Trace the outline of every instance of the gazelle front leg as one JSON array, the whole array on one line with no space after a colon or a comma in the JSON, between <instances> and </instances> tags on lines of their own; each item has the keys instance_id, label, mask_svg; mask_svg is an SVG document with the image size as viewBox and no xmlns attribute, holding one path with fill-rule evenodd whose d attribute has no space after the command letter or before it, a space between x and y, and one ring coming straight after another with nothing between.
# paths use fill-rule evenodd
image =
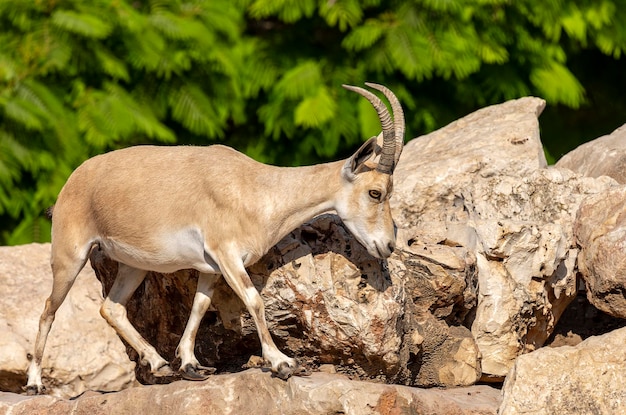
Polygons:
<instances>
[{"instance_id":1,"label":"gazelle front leg","mask_svg":"<svg viewBox=\"0 0 626 415\"><path fill-rule=\"evenodd\" d=\"M263 358L270 362L272 372L282 379L286 379L293 375L303 375L307 374L305 370L299 366L296 360L287 356L280 351L275 344L267 327L264 305L261 297L259 293L252 283L240 258L234 258L227 253L219 258L219 266L226 281L236 294L244 303L248 311L251 315L255 323L262 347Z\"/></svg>"},{"instance_id":2,"label":"gazelle front leg","mask_svg":"<svg viewBox=\"0 0 626 415\"><path fill-rule=\"evenodd\" d=\"M215 284L220 276L219 274L212 274L200 273L196 292L190 316L187 324L176 351L176 356L181 359L181 364L180 371L183 377L188 380L203 380L215 372L214 368L205 367L200 365L195 355L195 341L198 329L202 319L210 306Z\"/></svg>"}]
</instances>

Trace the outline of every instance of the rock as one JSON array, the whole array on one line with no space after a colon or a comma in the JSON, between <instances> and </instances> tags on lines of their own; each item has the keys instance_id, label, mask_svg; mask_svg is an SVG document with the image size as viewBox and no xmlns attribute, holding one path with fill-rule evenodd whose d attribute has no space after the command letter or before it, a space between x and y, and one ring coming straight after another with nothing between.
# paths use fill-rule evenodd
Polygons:
<instances>
[{"instance_id":1,"label":"rock","mask_svg":"<svg viewBox=\"0 0 626 415\"><path fill-rule=\"evenodd\" d=\"M0 392L0 415L87 413L91 415L118 413L149 413L155 415L212 413L227 414L255 413L273 415L327 414L344 413L355 415L421 413L451 415L495 414L500 401L499 390L485 386L478 386L446 390L427 390L398 386L352 381L343 376L316 372L311 377L294 377L285 382L257 369L251 369L240 373L214 376L203 382L178 381L170 384L131 388L114 394L88 393L72 401L47 396L37 397L28 397Z\"/></svg>"},{"instance_id":2,"label":"rock","mask_svg":"<svg viewBox=\"0 0 626 415\"><path fill-rule=\"evenodd\" d=\"M474 178L485 178L497 175L506 175L519 177L547 166L540 139L538 117L545 106L545 101L538 98L526 97L481 109L434 132L412 140L405 145L400 161L394 173L394 192L392 199L395 220L399 227L410 228L423 222L436 220L443 221L449 213L444 209L455 203L455 195L429 192L425 191L447 179L470 175ZM446 196L451 199L437 199Z\"/></svg>"},{"instance_id":3,"label":"rock","mask_svg":"<svg viewBox=\"0 0 626 415\"><path fill-rule=\"evenodd\" d=\"M451 327L431 314L458 324L475 304L475 296L467 291L465 276L466 261L464 257L446 260L441 250L414 256L410 247L386 261L375 259L358 243L335 215L324 215L297 229L282 240L256 264L249 268L250 277L264 300L268 325L279 348L312 367L325 364L335 365L337 371L364 379L424 386L453 386L474 384L480 377L479 354L469 330L463 327ZM142 335L168 360L172 359L189 314L197 279L195 272L186 270L167 275L150 273L128 305L129 319ZM254 325L242 303L222 279L216 288L212 304L218 313L208 313L197 335L196 352L201 363L218 368L221 372L239 370L251 354L260 354L260 345ZM116 264L94 251L90 258L107 291L116 275ZM144 383L155 382L144 367L138 366L137 377ZM420 269L429 268L439 271L427 279ZM129 348L132 359L137 360L136 352ZM425 291L432 295L423 299Z\"/></svg>"},{"instance_id":4,"label":"rock","mask_svg":"<svg viewBox=\"0 0 626 415\"><path fill-rule=\"evenodd\" d=\"M578 262L578 266L586 286L588 299L597 308L615 317L626 318L626 186L621 186L590 197L584 200L576 217L575 228L576 237L581 248Z\"/></svg>"},{"instance_id":5,"label":"rock","mask_svg":"<svg viewBox=\"0 0 626 415\"><path fill-rule=\"evenodd\" d=\"M611 177L620 183L626 184L626 125L623 125L610 134L585 143L565 155L556 163L556 167L570 169L582 175L592 177L607 176Z\"/></svg>"},{"instance_id":6,"label":"rock","mask_svg":"<svg viewBox=\"0 0 626 415\"><path fill-rule=\"evenodd\" d=\"M566 413L571 414L626 414L626 358L626 327L601 336L591 337L574 347L568 346L552 348L544 348L535 352L519 357L504 383L503 398L498 414L503 415L512 415L517 414L532 415Z\"/></svg>"},{"instance_id":7,"label":"rock","mask_svg":"<svg viewBox=\"0 0 626 415\"><path fill-rule=\"evenodd\" d=\"M541 169L520 180L501 177L491 179L494 183L476 182L466 194L472 194L473 203L468 203L471 219L467 223L476 230L476 251L478 271L478 305L472 331L483 356L482 365L484 373L496 378L506 375L516 357L541 347L550 335L562 313L577 294L576 269L577 248L573 232L573 221L580 202L587 195L604 191L611 183L580 178L565 170Z\"/></svg>"},{"instance_id":8,"label":"rock","mask_svg":"<svg viewBox=\"0 0 626 415\"><path fill-rule=\"evenodd\" d=\"M463 325L467 317L476 306L476 277L473 259L464 248L441 245L428 245L400 230L397 238L403 266L406 270L402 279L406 295L403 318L405 335L400 351L401 361L405 362L396 378L407 384L425 386L442 386L469 385L474 383L481 377L480 353L469 329Z\"/></svg>"},{"instance_id":9,"label":"rock","mask_svg":"<svg viewBox=\"0 0 626 415\"><path fill-rule=\"evenodd\" d=\"M586 195L602 192L616 184L611 178L582 178L568 170L547 168L541 145L537 118L544 106L544 101L536 98L523 98L480 110L429 135L415 139L406 145L394 177L395 183L392 207L396 223L426 248L446 246L464 249L468 272L463 279L475 287L478 304L476 310L468 315L464 324L469 326L482 356L481 364L484 380L502 380L517 356L540 347L550 335L560 315L577 293L575 261L578 253L572 224L580 203Z\"/></svg>"},{"instance_id":10,"label":"rock","mask_svg":"<svg viewBox=\"0 0 626 415\"><path fill-rule=\"evenodd\" d=\"M403 151L407 151L394 174L394 178L403 183L410 179L403 176L415 168L431 172L428 176L433 178L443 171L448 176L461 173L482 171L484 176L491 176L490 171L494 174L508 174L517 175L547 166L540 139L538 118L545 107L545 100L533 97L525 97L478 110L434 132L407 143ZM430 165L435 171L423 166ZM408 182L405 187L413 187ZM468 152L474 156L468 158Z\"/></svg>"},{"instance_id":11,"label":"rock","mask_svg":"<svg viewBox=\"0 0 626 415\"><path fill-rule=\"evenodd\" d=\"M76 396L87 390L118 391L135 383L134 363L129 360L124 346L114 331L100 316L99 309L102 300L101 287L92 270L86 267L79 275L65 302L58 311L51 330L43 360L43 374L46 380L52 379L53 383L46 385L50 394L63 397ZM40 315L51 289L52 281L50 266L50 244L31 244L14 247L0 247L0 333L0 391L19 392L26 383L27 355L32 352Z\"/></svg>"}]
</instances>

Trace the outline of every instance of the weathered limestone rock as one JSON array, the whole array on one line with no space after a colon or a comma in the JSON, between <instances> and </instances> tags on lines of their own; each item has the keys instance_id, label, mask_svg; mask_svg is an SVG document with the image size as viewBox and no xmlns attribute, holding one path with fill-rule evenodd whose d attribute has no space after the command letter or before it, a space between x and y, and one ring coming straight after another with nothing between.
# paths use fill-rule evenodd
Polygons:
<instances>
[{"instance_id":1,"label":"weathered limestone rock","mask_svg":"<svg viewBox=\"0 0 626 415\"><path fill-rule=\"evenodd\" d=\"M468 224L476 230L476 252L478 268L478 305L472 331L483 355L483 373L496 377L505 375L516 357L542 346L553 330L561 314L577 293L575 262L577 255L576 243L573 233L573 222L579 203L586 195L604 191L611 184L577 177L567 170L541 169L520 180L512 180L507 177L494 178L495 183L476 182L469 192L473 197Z\"/></svg>"},{"instance_id":2,"label":"weathered limestone rock","mask_svg":"<svg viewBox=\"0 0 626 415\"><path fill-rule=\"evenodd\" d=\"M87 390L118 391L135 383L134 363L129 360L122 343L115 332L100 316L99 309L102 300L101 287L90 268L86 267L77 278L76 283L58 312L51 330L43 360L43 374L46 380L53 379L55 383L46 385L49 393L64 397L76 396ZM5 391L19 392L26 382L27 354L32 353L40 315L52 286L49 244L31 244L17 247L0 247L0 390Z\"/></svg>"},{"instance_id":3,"label":"weathered limestone rock","mask_svg":"<svg viewBox=\"0 0 626 415\"><path fill-rule=\"evenodd\" d=\"M577 255L572 223L581 200L587 195L604 191L616 183L608 178L599 179L581 178L568 170L548 169L541 148L537 118L545 103L538 98L524 98L480 110L427 136L418 138L407 144L395 174L395 187L392 205L396 222L413 234L414 238L427 246L449 246L465 248L475 275L464 279L476 281L478 306L464 324L469 325L482 355L481 365L484 379L503 379L517 356L541 346L551 333L559 317L576 293L575 263Z\"/></svg>"},{"instance_id":4,"label":"weathered limestone rock","mask_svg":"<svg viewBox=\"0 0 626 415\"><path fill-rule=\"evenodd\" d=\"M423 386L467 385L472 384L481 377L480 353L469 329L463 325L468 315L476 305L476 277L473 259L464 248L441 245L427 245L409 233L401 230L397 238L403 266L406 270L402 282L405 286L406 300L403 307L404 311L405 335L400 352L401 360L406 363L400 370L398 378L405 383Z\"/></svg>"},{"instance_id":5,"label":"weathered limestone rock","mask_svg":"<svg viewBox=\"0 0 626 415\"><path fill-rule=\"evenodd\" d=\"M540 139L538 117L545 106L545 101L538 98L526 97L481 109L434 132L408 142L405 146L399 163L394 173L394 193L392 199L394 210L394 218L399 227L408 228L427 221L444 221L449 213L446 209L455 202L457 195L452 192L427 192L429 188L439 184L442 188L451 183L440 183L448 178L458 178L465 174L470 174L472 179L487 178L496 175L520 177L547 166ZM462 190L465 181L454 187Z\"/></svg>"},{"instance_id":6,"label":"weathered limestone rock","mask_svg":"<svg viewBox=\"0 0 626 415\"><path fill-rule=\"evenodd\" d=\"M610 134L593 140L581 145L564 156L555 165L560 168L567 168L585 176L593 177L606 176L612 177L620 183L626 184L626 125L623 125Z\"/></svg>"},{"instance_id":7,"label":"weathered limestone rock","mask_svg":"<svg viewBox=\"0 0 626 415\"><path fill-rule=\"evenodd\" d=\"M579 270L585 282L589 301L597 308L615 317L626 318L626 186L621 186L590 197L584 200L576 217L575 228L576 237L581 248L578 261Z\"/></svg>"},{"instance_id":8,"label":"weathered limestone rock","mask_svg":"<svg viewBox=\"0 0 626 415\"><path fill-rule=\"evenodd\" d=\"M342 413L356 415L426 413L436 415L495 415L500 401L499 391L485 386L477 386L448 390L426 389L352 381L343 376L315 372L312 376L291 378L286 382L274 377L257 369L251 369L240 373L214 376L203 382L178 381L170 384L131 388L114 394L89 393L70 401L47 396L31 397L0 393L0 415L61 414L71 413L95 415L117 413L164 415L174 414L243 414L248 413L274 415L331 414Z\"/></svg>"},{"instance_id":9,"label":"weathered limestone rock","mask_svg":"<svg viewBox=\"0 0 626 415\"><path fill-rule=\"evenodd\" d=\"M503 399L498 414L503 415L513 415L517 414L532 415L565 413L570 414L626 414L626 360L626 327L600 336L591 337L574 347L568 346L542 349L518 358L506 379L503 389Z\"/></svg>"},{"instance_id":10,"label":"weathered limestone rock","mask_svg":"<svg viewBox=\"0 0 626 415\"><path fill-rule=\"evenodd\" d=\"M478 352L468 329L461 327L452 328L432 315L458 322L475 305L475 296L466 292L465 259L444 259L442 253L421 254L416 259L409 248L385 262L372 257L351 235L335 215L325 215L297 229L281 241L263 258L249 269L251 279L263 297L269 327L278 346L287 353L310 365L335 364L338 371L362 378L416 385L441 386L468 385L475 383L481 375ZM167 359L172 359L189 313L196 283L195 271L183 271L168 275L150 273L128 305L129 317L134 326ZM259 341L252 321L241 302L222 280L216 288L212 303L220 318L209 312L197 336L197 354L201 362L217 367L221 371L238 370L251 354L259 352ZM107 291L115 277L116 265L94 250L91 260ZM440 271L428 281L423 275L420 283L414 277L424 266ZM140 366L137 377L148 384L155 381ZM420 292L426 290L436 294L424 300ZM451 263L447 268L440 265L441 261ZM136 360L135 352L129 349L129 354Z\"/></svg>"}]
</instances>

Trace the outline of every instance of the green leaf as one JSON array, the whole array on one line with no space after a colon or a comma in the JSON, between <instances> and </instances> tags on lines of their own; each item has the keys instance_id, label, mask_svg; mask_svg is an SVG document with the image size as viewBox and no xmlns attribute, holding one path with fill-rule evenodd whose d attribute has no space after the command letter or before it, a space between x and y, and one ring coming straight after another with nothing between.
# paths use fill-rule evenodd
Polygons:
<instances>
[{"instance_id":1,"label":"green leaf","mask_svg":"<svg viewBox=\"0 0 626 415\"><path fill-rule=\"evenodd\" d=\"M123 108L130 118L130 124L128 129L126 135L129 136L136 132L142 134L159 141L171 143L175 142L176 138L173 132L161 123L156 117L152 111L151 107L145 102L138 101L124 89L117 84L107 83L105 87L108 93L119 101L120 108Z\"/></svg>"},{"instance_id":2,"label":"green leaf","mask_svg":"<svg viewBox=\"0 0 626 415\"><path fill-rule=\"evenodd\" d=\"M103 48L98 48L94 51L96 57L104 72L115 79L121 79L125 81L130 81L130 76L126 64L108 50Z\"/></svg>"},{"instance_id":3,"label":"green leaf","mask_svg":"<svg viewBox=\"0 0 626 415\"><path fill-rule=\"evenodd\" d=\"M13 181L20 178L20 170L27 165L30 157L30 154L27 148L16 140L15 137L8 133L0 130L0 181L6 185L11 185Z\"/></svg>"},{"instance_id":4,"label":"green leaf","mask_svg":"<svg viewBox=\"0 0 626 415\"><path fill-rule=\"evenodd\" d=\"M288 23L292 23L304 17L311 17L316 9L316 0L256 0L251 5L249 9L250 15L255 18L263 18L276 15L283 21Z\"/></svg>"},{"instance_id":5,"label":"green leaf","mask_svg":"<svg viewBox=\"0 0 626 415\"><path fill-rule=\"evenodd\" d=\"M51 233L51 222L42 215L37 217L29 216L21 220L19 224L9 235L6 242L10 245L17 245L35 242L49 242Z\"/></svg>"},{"instance_id":6,"label":"green leaf","mask_svg":"<svg viewBox=\"0 0 626 415\"><path fill-rule=\"evenodd\" d=\"M0 82L7 82L11 81L16 78L18 68L15 61L6 55L0 54Z\"/></svg>"},{"instance_id":7,"label":"green leaf","mask_svg":"<svg viewBox=\"0 0 626 415\"><path fill-rule=\"evenodd\" d=\"M5 100L0 100L0 106L4 108L4 112L6 117L20 124L28 130L40 131L44 129L44 125L41 119L43 115L39 109L31 103L26 100L16 97Z\"/></svg>"},{"instance_id":8,"label":"green leaf","mask_svg":"<svg viewBox=\"0 0 626 415\"><path fill-rule=\"evenodd\" d=\"M395 66L410 79L414 79L421 81L432 76L434 64L432 54L428 52L431 47L428 39L419 33L410 34L404 27L399 27L391 30L385 42L386 49L389 53L391 57L391 63Z\"/></svg>"},{"instance_id":9,"label":"green leaf","mask_svg":"<svg viewBox=\"0 0 626 415\"><path fill-rule=\"evenodd\" d=\"M343 47L350 50L359 51L364 50L369 48L383 36L387 28L387 26L376 20L369 19L364 25L355 28L343 39L342 44Z\"/></svg>"},{"instance_id":10,"label":"green leaf","mask_svg":"<svg viewBox=\"0 0 626 415\"><path fill-rule=\"evenodd\" d=\"M222 120L220 120L212 102L198 85L191 83L186 83L170 92L169 101L174 119L180 122L193 133L210 137L221 137L224 133L222 127Z\"/></svg>"},{"instance_id":11,"label":"green leaf","mask_svg":"<svg viewBox=\"0 0 626 415\"><path fill-rule=\"evenodd\" d=\"M150 16L149 20L152 25L168 37L177 40L194 40L198 45L209 46L214 43L214 35L208 28L199 21L185 17L179 16L169 12L163 11Z\"/></svg>"},{"instance_id":12,"label":"green leaf","mask_svg":"<svg viewBox=\"0 0 626 415\"><path fill-rule=\"evenodd\" d=\"M545 98L548 102L565 104L573 108L577 108L584 102L584 89L576 77L570 72L568 68L561 64L553 61L543 66L535 68L530 72L530 79L533 84L539 91L541 96Z\"/></svg>"},{"instance_id":13,"label":"green leaf","mask_svg":"<svg viewBox=\"0 0 626 415\"><path fill-rule=\"evenodd\" d=\"M436 11L449 12L457 12L461 11L463 6L461 1L457 0L421 0L420 2L424 4L424 6Z\"/></svg>"},{"instance_id":14,"label":"green leaf","mask_svg":"<svg viewBox=\"0 0 626 415\"><path fill-rule=\"evenodd\" d=\"M320 87L315 95L306 98L298 104L294 113L296 125L311 128L319 127L334 117L337 113L337 104L333 98L325 87Z\"/></svg>"},{"instance_id":15,"label":"green leaf","mask_svg":"<svg viewBox=\"0 0 626 415\"><path fill-rule=\"evenodd\" d=\"M112 32L112 26L95 15L91 14L81 13L69 10L56 10L52 15L52 23L56 26L69 32L91 38L101 39L106 37Z\"/></svg>"},{"instance_id":16,"label":"green leaf","mask_svg":"<svg viewBox=\"0 0 626 415\"><path fill-rule=\"evenodd\" d=\"M586 43L587 33L587 23L580 9L574 4L570 4L568 8L567 14L561 18L561 23L563 27L566 32L571 38L576 39L580 41L584 44Z\"/></svg>"},{"instance_id":17,"label":"green leaf","mask_svg":"<svg viewBox=\"0 0 626 415\"><path fill-rule=\"evenodd\" d=\"M319 62L308 60L299 64L284 74L282 78L275 87L276 91L281 95L289 99L300 99L314 94L322 83L321 70Z\"/></svg>"},{"instance_id":18,"label":"green leaf","mask_svg":"<svg viewBox=\"0 0 626 415\"><path fill-rule=\"evenodd\" d=\"M357 23L361 21L363 15L363 11L358 1L354 0L336 0L332 1L324 1L321 3L319 13L331 27L338 26L341 31L345 31L349 27L354 27Z\"/></svg>"}]
</instances>

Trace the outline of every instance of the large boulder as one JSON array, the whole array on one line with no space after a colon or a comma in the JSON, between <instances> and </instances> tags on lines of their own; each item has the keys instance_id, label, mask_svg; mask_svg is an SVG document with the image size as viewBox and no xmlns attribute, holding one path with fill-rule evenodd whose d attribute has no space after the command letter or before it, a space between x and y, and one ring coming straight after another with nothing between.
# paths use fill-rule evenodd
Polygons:
<instances>
[{"instance_id":1,"label":"large boulder","mask_svg":"<svg viewBox=\"0 0 626 415\"><path fill-rule=\"evenodd\" d=\"M79 275L67 298L56 314L56 319L52 327L43 359L43 374L49 394L64 397L75 397L87 390L118 391L135 383L134 363L129 360L124 346L115 332L98 313L102 301L101 286L90 267L86 267ZM50 264L50 244L31 244L14 247L0 247L0 357L0 390L5 391L19 392L26 383L26 371L29 363L27 356L32 353L40 316L46 299L50 294L52 283Z\"/></svg>"},{"instance_id":2,"label":"large boulder","mask_svg":"<svg viewBox=\"0 0 626 415\"><path fill-rule=\"evenodd\" d=\"M615 317L626 318L626 186L621 186L588 198L584 200L577 215L575 225L575 233L581 249L578 261L578 267L586 286L588 299L596 307L606 313Z\"/></svg>"},{"instance_id":3,"label":"large boulder","mask_svg":"<svg viewBox=\"0 0 626 415\"><path fill-rule=\"evenodd\" d=\"M484 376L496 378L505 376L517 356L540 348L552 333L562 313L577 294L576 261L578 252L573 231L573 221L580 203L586 195L604 191L611 183L581 178L566 170L541 169L519 180L505 176L475 182L466 192L467 208L470 213L466 226L471 229L471 240L477 260L479 293L475 319L472 324L472 332L482 353L482 367Z\"/></svg>"},{"instance_id":4,"label":"large boulder","mask_svg":"<svg viewBox=\"0 0 626 415\"><path fill-rule=\"evenodd\" d=\"M47 396L29 397L0 392L0 415L61 414L150 414L155 415L184 414L246 414L289 415L344 414L361 415L423 413L438 415L495 415L500 401L499 391L485 386L478 386L447 390L427 390L391 385L352 381L343 376L316 372L308 378L296 377L285 382L255 368L240 373L214 376L203 382L180 381L165 385L132 388L113 394L88 393L74 400L59 399Z\"/></svg>"},{"instance_id":5,"label":"large boulder","mask_svg":"<svg viewBox=\"0 0 626 415\"><path fill-rule=\"evenodd\" d=\"M626 125L623 125L609 135L606 135L581 145L563 156L556 164L557 167L570 169L582 175L592 177L607 176L611 177L620 183L626 184Z\"/></svg>"},{"instance_id":6,"label":"large boulder","mask_svg":"<svg viewBox=\"0 0 626 415\"><path fill-rule=\"evenodd\" d=\"M407 144L395 174L395 191L392 201L395 221L418 241L428 247L452 246L464 249L473 277L466 276L477 288L477 308L465 319L482 354L481 366L484 380L499 380L505 376L517 356L542 346L553 330L560 315L577 293L575 264L578 252L572 224L580 203L586 195L602 192L616 184L611 178L582 178L568 170L547 168L539 136L538 116L544 107L544 101L536 98L523 98L480 110L427 136L416 139Z\"/></svg>"},{"instance_id":7,"label":"large boulder","mask_svg":"<svg viewBox=\"0 0 626 415\"><path fill-rule=\"evenodd\" d=\"M502 390L503 398L499 411L500 415L586 414L626 414L626 360L626 327L600 336L591 337L574 347L568 346L542 349L518 358L506 379Z\"/></svg>"}]
</instances>

